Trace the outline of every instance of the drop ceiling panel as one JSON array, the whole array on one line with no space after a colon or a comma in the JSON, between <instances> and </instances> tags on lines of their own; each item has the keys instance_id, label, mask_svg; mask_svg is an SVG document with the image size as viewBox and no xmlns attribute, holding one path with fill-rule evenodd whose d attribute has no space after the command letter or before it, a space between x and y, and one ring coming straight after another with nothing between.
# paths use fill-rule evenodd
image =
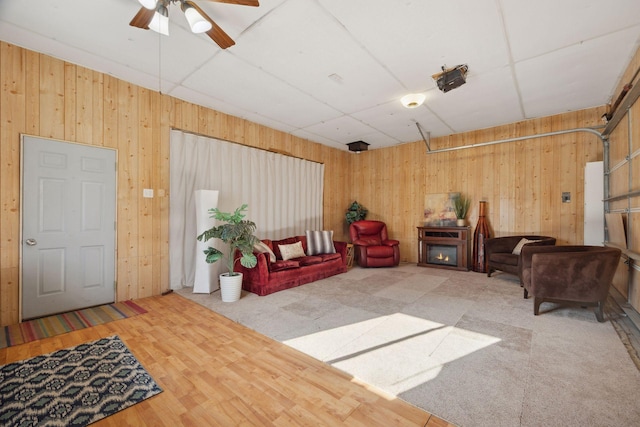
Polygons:
<instances>
[{"instance_id":1,"label":"drop ceiling panel","mask_svg":"<svg viewBox=\"0 0 640 427\"><path fill-rule=\"evenodd\" d=\"M513 52L514 60L519 61L549 53L573 45L589 41L593 39L640 23L640 0L617 0L613 2L576 0L542 0L526 2L518 0L501 0L503 7L507 31Z\"/></svg>"},{"instance_id":2,"label":"drop ceiling panel","mask_svg":"<svg viewBox=\"0 0 640 427\"><path fill-rule=\"evenodd\" d=\"M438 91L428 103L429 107L456 133L514 122L524 118L520 104L516 87L509 67L504 67L478 76L470 75L465 84L446 93Z\"/></svg>"},{"instance_id":3,"label":"drop ceiling panel","mask_svg":"<svg viewBox=\"0 0 640 427\"><path fill-rule=\"evenodd\" d=\"M231 53L223 52L217 56L183 82L184 86L192 90L196 90L230 105L252 113L258 113L262 116L288 124L295 128L304 127L312 123L337 117L339 113L331 108L288 84L257 68L248 65Z\"/></svg>"},{"instance_id":4,"label":"drop ceiling panel","mask_svg":"<svg viewBox=\"0 0 640 427\"><path fill-rule=\"evenodd\" d=\"M405 2L402 8L393 2L374 2L366 0L345 1L337 0L321 0L322 4L344 24L347 30L398 77L410 91L419 91L436 87L430 76L440 71L443 65L452 66L467 63L474 74L497 67L504 67L508 62L506 45L495 0L473 0L437 3L424 1ZM370 19L361 19L364 10Z\"/></svg>"},{"instance_id":5,"label":"drop ceiling panel","mask_svg":"<svg viewBox=\"0 0 640 427\"><path fill-rule=\"evenodd\" d=\"M366 0L260 0L260 7L248 7L203 0L195 0L237 43L223 51L204 34L191 34L178 4L170 4L170 37L128 26L140 6L137 0L0 0L0 40L40 52L182 99L341 149L354 139L370 139L371 149L421 139L415 125L416 120L434 137L605 104L618 95L613 92L640 41L640 2L636 0L575 0L526 2L519 0L458 0L453 2ZM431 77L445 64L450 67L464 63L470 66L466 84L445 94L439 91ZM423 107L408 111L399 106L399 98L409 92L423 92L428 97Z\"/></svg>"},{"instance_id":6,"label":"drop ceiling panel","mask_svg":"<svg viewBox=\"0 0 640 427\"><path fill-rule=\"evenodd\" d=\"M366 108L393 94L402 93L403 88L365 49L354 40L334 18L318 6L317 2L309 0L288 1L270 15L268 20L260 23L255 30L245 35L243 44L233 51L239 56L307 93L345 113L349 113Z\"/></svg>"},{"instance_id":7,"label":"drop ceiling panel","mask_svg":"<svg viewBox=\"0 0 640 427\"><path fill-rule=\"evenodd\" d=\"M563 112L581 109L587 106L597 106L602 104L601 100L607 97L613 89L613 85L626 65L624 57L619 55L620 50L630 55L636 46L631 42L632 36L640 31L640 27L633 28L559 50L544 56L521 62L516 65L516 73L520 86L527 117L555 114L560 108ZM612 50L610 46L617 46L617 50Z\"/></svg>"},{"instance_id":8,"label":"drop ceiling panel","mask_svg":"<svg viewBox=\"0 0 640 427\"><path fill-rule=\"evenodd\" d=\"M317 134L322 135L327 138L344 144L362 139L362 135L369 135L374 133L374 129L367 125L349 116L342 116L334 119L321 122L314 125L308 126L303 130Z\"/></svg>"},{"instance_id":9,"label":"drop ceiling panel","mask_svg":"<svg viewBox=\"0 0 640 427\"><path fill-rule=\"evenodd\" d=\"M428 97L423 106L411 109L404 108L399 101L390 102L352 115L355 118L386 135L399 143L413 142L422 139L416 126L416 122L420 123L424 131L440 134L447 134L453 132L444 123L427 108L429 101Z\"/></svg>"}]
</instances>

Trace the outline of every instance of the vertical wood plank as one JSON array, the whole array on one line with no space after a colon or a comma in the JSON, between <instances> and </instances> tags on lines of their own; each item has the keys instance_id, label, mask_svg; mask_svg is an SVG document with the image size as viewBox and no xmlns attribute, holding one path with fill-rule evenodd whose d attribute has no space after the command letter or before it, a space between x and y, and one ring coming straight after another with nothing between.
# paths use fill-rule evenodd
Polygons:
<instances>
[{"instance_id":1,"label":"vertical wood plank","mask_svg":"<svg viewBox=\"0 0 640 427\"><path fill-rule=\"evenodd\" d=\"M70 141L77 141L77 123L76 119L77 115L76 107L78 103L76 88L76 65L64 62L64 97L62 98L64 102L63 116L64 122L64 139Z\"/></svg>"},{"instance_id":2,"label":"vertical wood plank","mask_svg":"<svg viewBox=\"0 0 640 427\"><path fill-rule=\"evenodd\" d=\"M1 232L0 241L0 321L4 325L17 322L19 313L19 288L18 277L20 233L19 227L20 221L19 211L20 195L20 133L26 129L26 107L27 103L25 75L27 71L26 54L19 48L0 42L0 154L0 228Z\"/></svg>"},{"instance_id":3,"label":"vertical wood plank","mask_svg":"<svg viewBox=\"0 0 640 427\"><path fill-rule=\"evenodd\" d=\"M40 117L40 136L59 139L65 139L65 64L61 61L45 55L41 55L40 60L40 103L39 107Z\"/></svg>"},{"instance_id":4,"label":"vertical wood plank","mask_svg":"<svg viewBox=\"0 0 640 427\"><path fill-rule=\"evenodd\" d=\"M138 158L140 144L138 140L138 128L137 89L132 85L123 81L117 81L117 145L119 154L118 169L118 286L117 294L119 300L137 298L139 281L138 272L138 259L139 253L138 238L140 198L142 200L142 188L139 182L139 169Z\"/></svg>"},{"instance_id":5,"label":"vertical wood plank","mask_svg":"<svg viewBox=\"0 0 640 427\"><path fill-rule=\"evenodd\" d=\"M100 128L100 123L94 125L93 117L94 99L94 90L93 73L91 70L81 67L76 67L75 72L75 108L75 140L82 143L91 145L95 145L94 138L93 127Z\"/></svg>"},{"instance_id":6,"label":"vertical wood plank","mask_svg":"<svg viewBox=\"0 0 640 427\"><path fill-rule=\"evenodd\" d=\"M154 109L154 99L152 93L146 89L138 88L136 95L137 101L137 150L136 157L137 181L140 194L146 189L154 190L153 198L139 197L138 213L137 240L136 244L139 269L138 273L137 288L137 297L146 297L153 295L153 263L152 263L154 231L153 217L154 213L154 201L157 196L153 179L154 163L154 137L153 124L160 122L153 118L159 113L159 109Z\"/></svg>"}]
</instances>

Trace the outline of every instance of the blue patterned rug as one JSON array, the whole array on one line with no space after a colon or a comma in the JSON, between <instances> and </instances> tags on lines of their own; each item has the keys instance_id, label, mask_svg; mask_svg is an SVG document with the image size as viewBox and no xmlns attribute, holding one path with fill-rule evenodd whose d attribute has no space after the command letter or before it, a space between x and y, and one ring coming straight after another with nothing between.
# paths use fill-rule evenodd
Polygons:
<instances>
[{"instance_id":1,"label":"blue patterned rug","mask_svg":"<svg viewBox=\"0 0 640 427\"><path fill-rule=\"evenodd\" d=\"M118 336L113 336L6 365L0 366L0 426L84 426L108 416L162 392L160 388L128 349Z\"/></svg>"}]
</instances>

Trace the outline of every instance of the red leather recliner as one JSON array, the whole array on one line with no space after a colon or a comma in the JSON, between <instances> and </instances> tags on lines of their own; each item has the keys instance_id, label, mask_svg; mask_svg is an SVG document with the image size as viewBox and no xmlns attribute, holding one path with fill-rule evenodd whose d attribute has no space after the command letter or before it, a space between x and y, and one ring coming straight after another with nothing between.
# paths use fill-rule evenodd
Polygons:
<instances>
[{"instance_id":1,"label":"red leather recliner","mask_svg":"<svg viewBox=\"0 0 640 427\"><path fill-rule=\"evenodd\" d=\"M388 267L397 266L400 260L399 247L399 241L389 239L386 224L380 221L366 220L361 220L350 223L350 235L355 251L355 256L359 266L364 267Z\"/></svg>"}]
</instances>

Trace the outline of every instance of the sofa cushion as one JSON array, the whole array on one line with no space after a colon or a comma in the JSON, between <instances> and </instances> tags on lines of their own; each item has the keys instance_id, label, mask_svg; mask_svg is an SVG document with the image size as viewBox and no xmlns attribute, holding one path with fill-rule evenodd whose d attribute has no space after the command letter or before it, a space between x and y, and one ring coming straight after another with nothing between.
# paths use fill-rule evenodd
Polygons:
<instances>
[{"instance_id":1,"label":"sofa cushion","mask_svg":"<svg viewBox=\"0 0 640 427\"><path fill-rule=\"evenodd\" d=\"M298 242L290 244L278 245L278 247L282 257L282 260L287 260L295 258L305 257L306 255L302 246L302 242L298 241Z\"/></svg>"},{"instance_id":2,"label":"sofa cushion","mask_svg":"<svg viewBox=\"0 0 640 427\"><path fill-rule=\"evenodd\" d=\"M318 256L304 256L302 257L296 258L296 260L302 268L302 266L306 266L323 263L323 261L322 257Z\"/></svg>"},{"instance_id":3,"label":"sofa cushion","mask_svg":"<svg viewBox=\"0 0 640 427\"><path fill-rule=\"evenodd\" d=\"M320 231L316 230L306 230L307 251L307 255L328 254L336 252L333 242L333 230L324 230Z\"/></svg>"},{"instance_id":4,"label":"sofa cushion","mask_svg":"<svg viewBox=\"0 0 640 427\"><path fill-rule=\"evenodd\" d=\"M379 237L375 236L362 236L362 235L356 240L358 240L357 244L368 246L377 245L381 245L381 240Z\"/></svg>"},{"instance_id":5,"label":"sofa cushion","mask_svg":"<svg viewBox=\"0 0 640 427\"><path fill-rule=\"evenodd\" d=\"M376 258L386 258L394 256L394 247L390 246L368 246L367 249L367 257Z\"/></svg>"},{"instance_id":6,"label":"sofa cushion","mask_svg":"<svg viewBox=\"0 0 640 427\"><path fill-rule=\"evenodd\" d=\"M276 261L276 255L268 245L262 241L258 241L254 246L254 251L258 252L259 253L264 253L268 254L271 263L277 262Z\"/></svg>"},{"instance_id":7,"label":"sofa cushion","mask_svg":"<svg viewBox=\"0 0 640 427\"><path fill-rule=\"evenodd\" d=\"M298 261L290 260L279 260L275 262L273 262L270 266L270 271L273 272L285 270L295 268L299 268L300 265Z\"/></svg>"},{"instance_id":8,"label":"sofa cushion","mask_svg":"<svg viewBox=\"0 0 640 427\"><path fill-rule=\"evenodd\" d=\"M490 257L490 262L497 264L509 265L518 266L518 256L510 253L492 253Z\"/></svg>"},{"instance_id":9,"label":"sofa cushion","mask_svg":"<svg viewBox=\"0 0 640 427\"><path fill-rule=\"evenodd\" d=\"M337 253L332 253L328 254L322 254L316 255L321 258L322 258L322 262L326 262L341 258L341 254Z\"/></svg>"}]
</instances>

